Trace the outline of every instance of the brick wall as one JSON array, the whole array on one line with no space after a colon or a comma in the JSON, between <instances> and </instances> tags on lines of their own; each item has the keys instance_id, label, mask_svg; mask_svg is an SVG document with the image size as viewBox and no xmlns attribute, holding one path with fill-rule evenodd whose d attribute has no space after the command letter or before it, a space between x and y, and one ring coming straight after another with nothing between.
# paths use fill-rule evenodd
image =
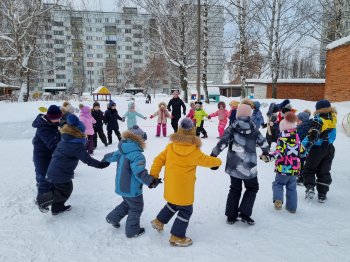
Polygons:
<instances>
[{"instance_id":1,"label":"brick wall","mask_svg":"<svg viewBox=\"0 0 350 262\"><path fill-rule=\"evenodd\" d=\"M325 84L315 83L309 84L311 83L302 83L304 84L296 83L281 83L277 84L277 98L280 99L300 99L310 101L317 101L324 98L324 96ZM267 87L267 98L272 98L272 84L268 84Z\"/></svg>"},{"instance_id":2,"label":"brick wall","mask_svg":"<svg viewBox=\"0 0 350 262\"><path fill-rule=\"evenodd\" d=\"M350 100L350 43L327 51L326 74L325 97L327 99L334 102L345 101Z\"/></svg>"}]
</instances>

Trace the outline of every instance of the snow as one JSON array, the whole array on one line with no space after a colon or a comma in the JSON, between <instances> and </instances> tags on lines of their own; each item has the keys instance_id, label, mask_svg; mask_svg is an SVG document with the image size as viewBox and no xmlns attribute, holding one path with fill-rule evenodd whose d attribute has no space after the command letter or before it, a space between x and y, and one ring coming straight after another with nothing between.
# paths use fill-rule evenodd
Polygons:
<instances>
[{"instance_id":1,"label":"snow","mask_svg":"<svg viewBox=\"0 0 350 262\"><path fill-rule=\"evenodd\" d=\"M308 202L304 199L304 187L298 187L298 209L296 214L289 214L286 210L278 211L273 210L271 184L274 179L273 163L258 162L260 189L258 193L253 212L256 225L251 227L241 223L226 225L224 212L229 185L229 177L224 171L224 165L218 171L202 168L197 169L196 193L193 213L187 233L194 241L193 246L186 248L174 248L169 245L168 240L173 220L166 226L164 232L160 234L151 228L150 222L166 203L163 197L163 184L156 189L144 188L145 205L140 224L146 228L146 234L136 239L126 239L124 232L125 220L122 221L120 229L116 229L105 222L105 217L122 199L114 193L115 163L103 170L95 169L80 163L76 170L73 193L68 202L74 208L68 213L56 216L40 213L33 202L36 192L31 140L35 131L31 126L40 106L48 107L53 102L10 103L0 102L0 157L2 180L0 186L0 261L153 261L157 262L172 261L340 261L349 261L350 253L350 211L349 206L350 192L349 188L350 180L348 168L350 139L346 137L339 120L336 153L332 170L333 182L330 188L328 203L320 204L316 201ZM156 119L142 120L138 118L138 123L148 134L147 146L145 153L149 169L154 158L168 144L168 138L155 138ZM202 151L209 154L217 142L217 118L204 122L210 138L203 141ZM145 98L135 98L137 110L147 116L157 111L157 106L160 101L168 102L171 96L152 99L152 104L145 104ZM106 148L100 142L94 153L94 158L101 159L105 154L118 149L115 135L113 145ZM300 100L292 100L292 106L299 110L314 109L314 103ZM350 102L334 103L337 108L341 120L350 110ZM126 97L113 97L121 114L126 111L128 102ZM217 110L217 104L203 105L209 114ZM226 149L219 157L226 163ZM74 107L78 107L79 101L70 101ZM101 109L106 109L107 102L101 102ZM266 104L276 100L258 100ZM121 122L120 129L125 130L127 125ZM221 98L227 103L234 98ZM168 133L172 131L169 120ZM58 106L63 102L55 102ZM264 116L267 108L263 108Z\"/></svg>"},{"instance_id":2,"label":"snow","mask_svg":"<svg viewBox=\"0 0 350 262\"><path fill-rule=\"evenodd\" d=\"M297 78L295 79L279 79L278 78L277 83L292 83L299 84L297 83L304 84L323 84L325 83L325 79L321 79L303 78ZM272 83L272 79L271 78L268 78L264 79L246 79L246 83L259 83L268 84Z\"/></svg>"},{"instance_id":3,"label":"snow","mask_svg":"<svg viewBox=\"0 0 350 262\"><path fill-rule=\"evenodd\" d=\"M345 45L350 44L350 35L346 37L344 37L342 38L332 42L326 46L327 50L335 49L335 48Z\"/></svg>"}]
</instances>

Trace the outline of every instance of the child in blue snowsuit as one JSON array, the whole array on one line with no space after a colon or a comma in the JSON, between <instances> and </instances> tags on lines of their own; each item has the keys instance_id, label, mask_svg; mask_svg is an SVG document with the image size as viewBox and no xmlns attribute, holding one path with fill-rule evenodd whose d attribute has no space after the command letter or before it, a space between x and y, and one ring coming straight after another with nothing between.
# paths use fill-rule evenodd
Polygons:
<instances>
[{"instance_id":1,"label":"child in blue snowsuit","mask_svg":"<svg viewBox=\"0 0 350 262\"><path fill-rule=\"evenodd\" d=\"M48 109L47 114L39 114L33 122L31 126L37 129L34 137L32 143L34 148L33 153L33 160L35 168L37 192L36 203L41 194L42 195L52 190L53 186L46 178L46 173L52 157L52 155L57 145L61 138L59 131L59 127L62 113L59 107L55 105L51 105Z\"/></svg>"},{"instance_id":2,"label":"child in blue snowsuit","mask_svg":"<svg viewBox=\"0 0 350 262\"><path fill-rule=\"evenodd\" d=\"M134 127L123 133L122 138L118 146L118 151L105 155L103 160L109 162L117 162L117 167L115 183L115 193L123 197L123 202L120 204L107 215L106 220L107 222L116 228L120 228L120 221L127 215L128 215L125 228L125 233L128 238L137 237L145 233L145 229L140 227L140 219L144 206L142 189L142 185L145 184L151 188L155 188L159 184L161 180L150 176L145 166L147 161L142 153L145 147L146 133L141 130L138 126L134 126Z\"/></svg>"},{"instance_id":3,"label":"child in blue snowsuit","mask_svg":"<svg viewBox=\"0 0 350 262\"><path fill-rule=\"evenodd\" d=\"M136 117L141 117L139 118L147 119L146 117L141 114L137 112L136 111L135 106L135 102L131 101L128 105L128 110L123 116L123 121L124 121L126 117L127 121L127 127L128 129L132 129L137 123Z\"/></svg>"},{"instance_id":4,"label":"child in blue snowsuit","mask_svg":"<svg viewBox=\"0 0 350 262\"><path fill-rule=\"evenodd\" d=\"M252 116L252 120L255 125L256 125L257 129L260 129L265 123L264 124L264 119L262 114L260 110L261 105L260 102L256 101L254 101L253 104L254 104L254 108Z\"/></svg>"}]
</instances>

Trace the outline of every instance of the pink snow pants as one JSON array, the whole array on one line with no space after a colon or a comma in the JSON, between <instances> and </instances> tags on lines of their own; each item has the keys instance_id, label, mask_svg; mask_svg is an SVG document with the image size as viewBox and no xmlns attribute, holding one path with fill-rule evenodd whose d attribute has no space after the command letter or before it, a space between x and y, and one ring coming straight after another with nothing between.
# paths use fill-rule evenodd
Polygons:
<instances>
[{"instance_id":1,"label":"pink snow pants","mask_svg":"<svg viewBox=\"0 0 350 262\"><path fill-rule=\"evenodd\" d=\"M157 130L156 135L158 138L161 134L161 128L162 130L163 136L166 137L167 133L167 128L166 123L158 123L157 126Z\"/></svg>"},{"instance_id":2,"label":"pink snow pants","mask_svg":"<svg viewBox=\"0 0 350 262\"><path fill-rule=\"evenodd\" d=\"M222 136L223 136L227 122L226 120L226 122L220 121L219 123L218 130L220 139Z\"/></svg>"}]
</instances>

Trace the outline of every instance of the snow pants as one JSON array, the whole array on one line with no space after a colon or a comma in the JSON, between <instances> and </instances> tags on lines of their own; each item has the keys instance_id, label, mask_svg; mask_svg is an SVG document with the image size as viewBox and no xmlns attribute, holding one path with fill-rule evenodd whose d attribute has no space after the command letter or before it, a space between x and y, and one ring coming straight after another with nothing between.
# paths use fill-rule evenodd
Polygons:
<instances>
[{"instance_id":1,"label":"snow pants","mask_svg":"<svg viewBox=\"0 0 350 262\"><path fill-rule=\"evenodd\" d=\"M223 136L227 122L228 121L224 122L220 121L219 123L218 130L220 139L222 136Z\"/></svg>"},{"instance_id":2,"label":"snow pants","mask_svg":"<svg viewBox=\"0 0 350 262\"><path fill-rule=\"evenodd\" d=\"M238 211L242 214L250 217L252 214L252 212L257 193L259 189L259 185L257 177L250 179L241 179L231 176L230 175L231 183L230 188L227 200L226 207L225 215L229 218L234 219L238 217ZM242 191L242 184L243 182L246 189L243 196L241 203L240 202L241 195Z\"/></svg>"},{"instance_id":3,"label":"snow pants","mask_svg":"<svg viewBox=\"0 0 350 262\"><path fill-rule=\"evenodd\" d=\"M275 180L272 184L273 196L273 203L277 200L284 202L284 185L286 188L286 209L291 212L295 212L297 208L297 177L295 176L290 176L278 174L276 174Z\"/></svg>"},{"instance_id":4,"label":"snow pants","mask_svg":"<svg viewBox=\"0 0 350 262\"><path fill-rule=\"evenodd\" d=\"M125 228L125 232L127 237L132 237L139 233L140 227L140 218L143 211L144 203L143 199L143 195L135 197L123 197L123 202L120 204L113 210L108 214L106 218L114 224L118 224L126 215L128 216L126 222Z\"/></svg>"},{"instance_id":5,"label":"snow pants","mask_svg":"<svg viewBox=\"0 0 350 262\"><path fill-rule=\"evenodd\" d=\"M51 160L51 155L46 157L42 156L35 156L35 154L33 158L35 169L36 177L37 195L45 194L53 189L53 184L48 181L47 182L46 176L47 170Z\"/></svg>"},{"instance_id":6,"label":"snow pants","mask_svg":"<svg viewBox=\"0 0 350 262\"><path fill-rule=\"evenodd\" d=\"M178 237L182 238L186 237L186 233L190 218L193 212L193 205L185 206L180 206L172 204L168 202L164 207L159 213L157 216L157 219L164 224L167 224L176 213L178 213L171 230L171 234Z\"/></svg>"},{"instance_id":7,"label":"snow pants","mask_svg":"<svg viewBox=\"0 0 350 262\"><path fill-rule=\"evenodd\" d=\"M178 123L180 119L181 118L177 116L173 116L173 118L171 120L171 125L174 131L174 133L176 133L178 129Z\"/></svg>"},{"instance_id":8,"label":"snow pants","mask_svg":"<svg viewBox=\"0 0 350 262\"><path fill-rule=\"evenodd\" d=\"M204 126L204 120L202 120L199 127L196 128L196 135L198 136L202 133L203 135L207 135L207 133L203 126Z\"/></svg>"},{"instance_id":9,"label":"snow pants","mask_svg":"<svg viewBox=\"0 0 350 262\"><path fill-rule=\"evenodd\" d=\"M103 130L103 126L98 126L100 127L94 127L94 133L93 138L94 148L98 147L97 146L97 136L99 136L99 137L102 142L102 143L106 145L107 143L107 139L105 135Z\"/></svg>"},{"instance_id":10,"label":"snow pants","mask_svg":"<svg viewBox=\"0 0 350 262\"><path fill-rule=\"evenodd\" d=\"M164 137L166 137L167 133L167 124L165 123L158 123L157 126L156 136L159 137L161 134L161 130L162 132Z\"/></svg>"},{"instance_id":11,"label":"snow pants","mask_svg":"<svg viewBox=\"0 0 350 262\"><path fill-rule=\"evenodd\" d=\"M304 185L307 189L316 186L318 193L322 195L326 195L329 190L329 186L332 182L331 173L330 174L333 159L335 154L335 149L333 144L329 144L324 142L321 146L313 146L310 151L308 156L306 159L305 164L302 171L302 175L304 179ZM317 179L315 179L315 174L316 176Z\"/></svg>"},{"instance_id":12,"label":"snow pants","mask_svg":"<svg viewBox=\"0 0 350 262\"><path fill-rule=\"evenodd\" d=\"M107 130L108 142L110 144L112 144L112 133L114 130L114 132L120 142L121 138L121 135L119 131L119 129L115 129L117 128L113 129L109 129Z\"/></svg>"},{"instance_id":13,"label":"snow pants","mask_svg":"<svg viewBox=\"0 0 350 262\"><path fill-rule=\"evenodd\" d=\"M88 135L87 138L86 144L86 148L88 153L91 154L93 153L94 147L93 135Z\"/></svg>"}]
</instances>

